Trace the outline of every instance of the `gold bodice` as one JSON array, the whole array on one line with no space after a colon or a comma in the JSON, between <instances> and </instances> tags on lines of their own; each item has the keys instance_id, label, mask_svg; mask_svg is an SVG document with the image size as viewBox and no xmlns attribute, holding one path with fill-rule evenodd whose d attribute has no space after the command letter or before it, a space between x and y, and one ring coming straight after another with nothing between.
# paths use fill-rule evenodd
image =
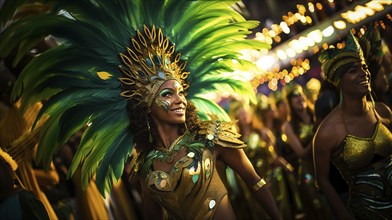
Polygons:
<instances>
[{"instance_id":1,"label":"gold bodice","mask_svg":"<svg viewBox=\"0 0 392 220\"><path fill-rule=\"evenodd\" d=\"M374 132L372 137L366 138L357 137L349 134L345 138L337 152L332 155L332 161L347 182L349 187L349 193L348 206L356 218L361 219L392 219L392 134L382 122L377 122Z\"/></svg>"},{"instance_id":2,"label":"gold bodice","mask_svg":"<svg viewBox=\"0 0 392 220\"><path fill-rule=\"evenodd\" d=\"M177 161L169 173L162 171L152 171L148 174L147 179L149 194L168 211L169 215L176 219L211 219L221 200L227 193L226 189L216 169L214 154L209 150L205 148L202 152L202 157L198 159L195 156L195 152L190 152L184 157Z\"/></svg>"},{"instance_id":3,"label":"gold bodice","mask_svg":"<svg viewBox=\"0 0 392 220\"><path fill-rule=\"evenodd\" d=\"M376 155L386 158L392 156L392 133L380 122L378 122L372 136L373 137L365 138L358 137L348 134L342 143L342 145L337 152L333 155L333 161L345 170L352 171L363 168L372 163L373 159Z\"/></svg>"},{"instance_id":4,"label":"gold bodice","mask_svg":"<svg viewBox=\"0 0 392 220\"><path fill-rule=\"evenodd\" d=\"M229 122L205 121L201 125L200 129L197 133L188 133L176 140L173 149L176 149L177 144L186 150L186 155L175 162L169 172L153 169L152 161L157 160L164 160L166 157L158 150L153 150L144 158L136 158L133 167L134 172L138 172L146 178L148 192L152 198L162 206L167 212L169 219L212 219L214 214L223 198L227 195L227 190L223 179L224 171L221 175L222 162L217 163L214 153L214 150L217 145L224 148L232 148L237 149L244 148L246 145L238 139L239 135L233 128L233 123Z\"/></svg>"}]
</instances>

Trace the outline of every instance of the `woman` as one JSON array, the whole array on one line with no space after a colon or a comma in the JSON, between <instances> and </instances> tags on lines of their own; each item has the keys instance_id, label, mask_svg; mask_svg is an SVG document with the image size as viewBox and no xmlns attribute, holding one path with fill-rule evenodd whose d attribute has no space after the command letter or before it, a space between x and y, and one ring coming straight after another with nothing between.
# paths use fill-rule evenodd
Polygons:
<instances>
[{"instance_id":1,"label":"woman","mask_svg":"<svg viewBox=\"0 0 392 220\"><path fill-rule=\"evenodd\" d=\"M40 115L50 115L40 134L37 160L48 166L53 155L64 142L76 132L87 125L68 173L71 177L80 167L82 187L87 187L90 180L96 175L96 183L102 195L111 190L112 182L121 178L125 163L132 154L131 176L139 178L142 187L146 219L166 217L183 219L204 219L235 218L227 196L224 180L218 171L220 161L239 173L271 216L275 219L280 219L276 206L268 190L264 187L265 181L257 175L241 148L246 146L238 139L238 134L231 129L231 123L226 122L229 118L223 109L203 95L212 92L240 92L248 101L254 99L254 94L249 82L237 70L255 66L241 57L241 49L257 49L268 46L257 40L246 39L249 30L257 26L259 22L247 21L231 7L233 2L220 1L158 0L151 1L121 0L111 1L97 0L93 1L75 1L53 2L61 12L55 11L14 22L2 32L1 50L22 43L27 46L20 53L30 49L26 43L48 35L56 36L60 45L35 57L23 71L13 91L15 97L21 96L25 107L41 98L46 101ZM15 7L13 1L6 1L4 8ZM196 117L196 111L188 101L192 101L198 109ZM211 115L217 115L220 120L211 120ZM205 121L199 122L198 117Z\"/></svg>"},{"instance_id":2,"label":"woman","mask_svg":"<svg viewBox=\"0 0 392 220\"><path fill-rule=\"evenodd\" d=\"M285 89L285 98L289 108L289 120L283 124L282 129L287 138L287 142L290 149L286 150L286 159L294 166L294 170L297 181L299 193L303 206L303 210L306 219L311 219L315 218L320 219L330 219L330 213L328 207L324 204L324 200L321 194L319 194L314 185L314 175L311 148L311 144L314 133L315 118L313 113L313 109L309 102L308 102L301 85L297 84L288 85Z\"/></svg>"},{"instance_id":3,"label":"woman","mask_svg":"<svg viewBox=\"0 0 392 220\"><path fill-rule=\"evenodd\" d=\"M140 180L145 201L146 219L152 219L163 216L160 206L164 207L170 217L177 219L227 219L236 219L230 203L224 181L218 168L222 162L229 166L241 176L253 192L257 199L274 219L279 218L275 203L267 188L261 187L265 181L258 176L242 149L245 145L237 139L239 135L231 129L232 123L212 121L199 122L196 116L194 107L185 99L184 90L180 83L176 80L166 80L158 90L157 96L151 107L151 113L147 115L150 125L151 143L146 143L148 132L142 133L140 137L136 137L136 149L142 153L139 154ZM138 122L131 122L131 125L137 126Z\"/></svg>"},{"instance_id":4,"label":"woman","mask_svg":"<svg viewBox=\"0 0 392 220\"><path fill-rule=\"evenodd\" d=\"M257 103L249 108L238 101L237 107L232 108L233 118L239 119L237 123L241 136L241 140L245 142L247 146L245 152L255 169L259 175L265 177L269 184L269 188L277 203L279 211L284 219L293 219L294 215L292 209L288 191L291 186L288 186L286 176L291 174L293 167L284 159L278 155L276 147L276 139L272 130L267 125L273 127L273 121L276 117L276 112L274 104L268 97L262 94L257 94ZM235 200L236 205L235 209L241 208L235 211L241 214L242 219L270 219L252 196L253 192L249 190L240 178L237 178L237 183L241 188L237 194ZM243 202L245 199L247 202Z\"/></svg>"},{"instance_id":5,"label":"woman","mask_svg":"<svg viewBox=\"0 0 392 220\"><path fill-rule=\"evenodd\" d=\"M383 103L367 101L367 96L370 92L370 75L359 44L351 32L347 39L345 48L341 49L330 48L322 53L319 58L326 79L339 88L341 95L340 104L331 111L321 124L314 138L314 154L315 168L318 185L328 200L337 217L341 219L392 219L392 213L391 159L392 151L392 135L389 129L391 125L392 115L390 109ZM349 198L346 206L332 186L328 177L330 160L332 161L348 184L349 188Z\"/></svg>"}]
</instances>

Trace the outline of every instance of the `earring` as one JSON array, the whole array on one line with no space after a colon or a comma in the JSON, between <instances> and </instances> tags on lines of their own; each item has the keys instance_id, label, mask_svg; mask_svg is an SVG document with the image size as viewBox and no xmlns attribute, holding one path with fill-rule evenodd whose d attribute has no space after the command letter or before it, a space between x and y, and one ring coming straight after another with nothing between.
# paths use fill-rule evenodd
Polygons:
<instances>
[{"instance_id":1,"label":"earring","mask_svg":"<svg viewBox=\"0 0 392 220\"><path fill-rule=\"evenodd\" d=\"M147 120L147 125L149 136L149 143L153 143L153 138L151 132L149 120Z\"/></svg>"}]
</instances>

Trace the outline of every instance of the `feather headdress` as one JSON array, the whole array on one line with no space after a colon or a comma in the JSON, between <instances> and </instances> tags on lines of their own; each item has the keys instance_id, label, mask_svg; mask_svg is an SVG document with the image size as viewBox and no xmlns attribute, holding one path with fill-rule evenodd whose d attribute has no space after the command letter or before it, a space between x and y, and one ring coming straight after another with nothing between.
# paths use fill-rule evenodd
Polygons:
<instances>
[{"instance_id":1,"label":"feather headdress","mask_svg":"<svg viewBox=\"0 0 392 220\"><path fill-rule=\"evenodd\" d=\"M374 23L372 23L361 38L359 38L359 43L363 51L366 62L369 68L369 70L371 74L372 81L373 83L379 71L382 66L382 62L384 54L382 48L382 41L380 33Z\"/></svg>"},{"instance_id":2,"label":"feather headdress","mask_svg":"<svg viewBox=\"0 0 392 220\"><path fill-rule=\"evenodd\" d=\"M119 179L123 172L125 160L132 151L134 143L134 136L129 130L129 121L132 117L127 109L127 99L139 99L141 104L149 105L155 88L153 82L173 77L181 82L186 90L187 99L196 105L200 119L208 119L208 115L216 115L222 120L230 120L224 110L211 100L205 98L201 94L221 91L238 93L250 101L255 99L252 85L235 70L253 68L254 64L241 58L241 50L265 48L269 46L259 41L247 38L249 31L257 26L259 22L246 20L230 6L236 1L144 0L65 0L46 1L54 9L61 9L52 12L31 16L13 21L0 36L0 54L3 58L14 48L18 46L18 54L15 59L16 63L38 40L50 35L58 40L59 46L49 49L33 59L24 69L16 83L13 92L13 99L22 98L23 108L36 102L46 100L38 118L45 114L49 117L42 130L36 159L48 166L54 153L77 131L88 124L69 170L70 175L82 164L82 183L85 188L95 172L97 184L102 194L106 190L110 190L113 181ZM3 10L13 10L23 3L23 0L7 0L4 5ZM0 20L3 23L11 13L2 13Z\"/></svg>"}]
</instances>

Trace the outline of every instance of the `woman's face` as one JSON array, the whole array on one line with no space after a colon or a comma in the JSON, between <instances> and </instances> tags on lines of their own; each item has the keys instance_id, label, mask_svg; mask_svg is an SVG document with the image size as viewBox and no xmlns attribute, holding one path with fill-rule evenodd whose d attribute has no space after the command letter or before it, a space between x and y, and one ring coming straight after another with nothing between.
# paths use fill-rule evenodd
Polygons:
<instances>
[{"instance_id":1,"label":"woman's face","mask_svg":"<svg viewBox=\"0 0 392 220\"><path fill-rule=\"evenodd\" d=\"M292 96L290 99L291 105L293 109L294 110L302 110L306 108L307 106L306 100L306 96L301 92L298 93L293 95Z\"/></svg>"},{"instance_id":2,"label":"woman's face","mask_svg":"<svg viewBox=\"0 0 392 220\"><path fill-rule=\"evenodd\" d=\"M369 72L365 70L361 63L356 63L352 65L352 66L344 75L343 73L341 89L347 93L353 95L357 95L361 97L369 93L370 91L370 83L369 79L370 77Z\"/></svg>"},{"instance_id":3,"label":"woman's face","mask_svg":"<svg viewBox=\"0 0 392 220\"><path fill-rule=\"evenodd\" d=\"M152 116L156 123L163 123L176 125L185 123L185 117L187 102L184 93L184 89L178 81L174 80L168 80L161 86L157 93L158 93L157 97L154 101L151 111Z\"/></svg>"}]
</instances>

